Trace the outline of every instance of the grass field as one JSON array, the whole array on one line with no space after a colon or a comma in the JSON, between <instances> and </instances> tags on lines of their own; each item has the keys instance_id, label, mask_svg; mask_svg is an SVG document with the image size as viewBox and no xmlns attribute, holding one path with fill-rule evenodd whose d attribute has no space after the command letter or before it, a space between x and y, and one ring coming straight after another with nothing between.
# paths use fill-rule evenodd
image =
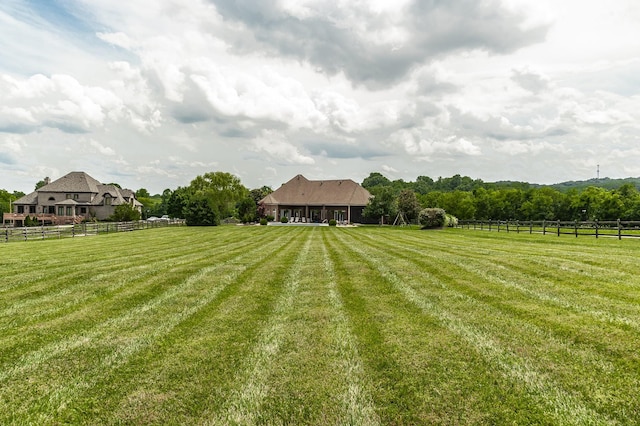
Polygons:
<instances>
[{"instance_id":1,"label":"grass field","mask_svg":"<svg viewBox=\"0 0 640 426\"><path fill-rule=\"evenodd\" d=\"M426 231L384 228L234 227L196 228L180 227L90 237L0 245L0 424L578 424L638 424L640 420L640 241L495 233L467 230Z\"/></svg>"}]
</instances>

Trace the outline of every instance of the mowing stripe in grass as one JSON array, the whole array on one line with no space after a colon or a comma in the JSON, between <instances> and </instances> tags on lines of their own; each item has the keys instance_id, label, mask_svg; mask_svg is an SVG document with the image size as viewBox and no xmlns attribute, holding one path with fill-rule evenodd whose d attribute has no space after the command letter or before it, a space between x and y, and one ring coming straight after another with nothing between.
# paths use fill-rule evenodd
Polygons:
<instances>
[{"instance_id":1,"label":"mowing stripe in grass","mask_svg":"<svg viewBox=\"0 0 640 426\"><path fill-rule=\"evenodd\" d=\"M68 314L70 308L80 304L85 305L93 299L104 298L105 294L112 292L135 281L141 280L150 275L156 275L163 270L174 269L178 266L197 262L210 256L210 251L222 246L220 241L211 242L202 239L198 245L188 244L188 250L183 250L183 246L177 245L168 250L154 251L153 260L140 264L129 258L125 264L121 265L114 274L113 259L90 264L80 270L77 274L86 274L89 278L80 280L69 281L70 276L56 277L55 281L61 290L44 292L40 297L27 297L16 300L17 296L6 295L7 300L11 300L11 306L0 312L0 319L5 319L6 323L0 325L0 330L11 326L13 332L17 331L14 319L17 313L21 312L21 318L27 318L31 321L24 321L19 325L24 327L47 316L49 317L61 311ZM224 253L240 251L270 238L266 234L254 239L242 239L231 242L225 241ZM88 293L85 297L78 297L78 288L86 289ZM29 316L29 308L34 312ZM66 296L75 296L70 299Z\"/></svg>"},{"instance_id":2,"label":"mowing stripe in grass","mask_svg":"<svg viewBox=\"0 0 640 426\"><path fill-rule=\"evenodd\" d=\"M556 421L565 424L615 424L611 420L586 406L580 401L557 385L551 379L540 373L528 362L519 358L498 345L490 335L468 325L440 306L428 301L415 290L417 283L407 283L398 278L397 274L385 266L385 259L376 256L372 250L347 240L347 232L342 232L338 237L344 247L358 254L362 260L378 271L382 277L392 285L412 303L418 307L426 314L436 318L449 329L473 345L480 354L489 362L497 367L507 376L513 379L524 383L531 393L539 403L548 407L547 414Z\"/></svg>"},{"instance_id":3,"label":"mowing stripe in grass","mask_svg":"<svg viewBox=\"0 0 640 426\"><path fill-rule=\"evenodd\" d=\"M266 250L257 255L252 251L217 265L204 268L186 278L184 282L166 292L149 302L130 310L127 314L113 319L79 339L69 339L69 345L63 349L68 350L90 345L109 345L110 338L117 337L112 334L116 329L121 335L127 328L127 324L135 318L146 317L145 322L149 323L149 316L156 315L152 312L166 301L175 304L177 296L187 291L197 283L215 283L189 305L183 308L177 305L178 309L170 315L162 313L160 318L144 332L139 332L127 339L126 343L116 342L115 350L90 367L95 373L84 372L76 381L71 377L63 384L54 388L48 395L45 405L49 407L46 411L52 413L58 413L65 407L81 392L94 386L105 373L121 366L134 354L154 343L159 338L170 332L179 324L196 313L210 302L241 273L251 265L268 258L269 251L267 246ZM34 368L35 364L25 362L17 372L23 373ZM279 246L283 238L291 239L295 236L281 234L271 245ZM38 364L55 355L61 355L54 347L52 356L37 358ZM251 263L246 263L244 259L251 260ZM7 378L3 374L2 379ZM33 421L41 421L40 418Z\"/></svg>"},{"instance_id":4,"label":"mowing stripe in grass","mask_svg":"<svg viewBox=\"0 0 640 426\"><path fill-rule=\"evenodd\" d=\"M154 309L163 304L169 302L182 292L189 289L193 284L205 276L210 275L228 265L241 264L246 259L257 261L268 256L269 252L268 247L257 253L244 250L244 254L236 257L232 252L229 259L223 262L201 269L196 273L189 276L181 283L171 288L147 302L128 310L122 315L110 319L79 335L64 339L55 341L29 354L25 354L13 367L0 371L0 382L16 374L32 370L40 364L53 357L106 337L115 330L123 328L135 318L142 318ZM284 235L281 235L279 239L273 241L270 245L278 248ZM229 280L224 280L226 285ZM119 351L124 350L120 347Z\"/></svg>"},{"instance_id":5,"label":"mowing stripe in grass","mask_svg":"<svg viewBox=\"0 0 640 426\"><path fill-rule=\"evenodd\" d=\"M20 365L19 355L24 359L33 346L37 345L42 347L42 351L49 353L47 343L60 344L59 339L60 329L64 329L66 335L71 328L76 335L80 334L91 333L91 328L98 325L100 320L106 315L113 316L126 309L133 299L145 299L146 295L137 293L151 289L159 283L165 285L173 285L170 281L176 277L181 280L180 275L188 272L191 263L198 262L211 258L206 250L203 254L185 258L181 256L179 261L173 264L169 273L162 269L155 270L155 274L149 277L141 277L141 281L130 281L126 278L118 276L117 279L105 280L106 286L95 285L99 288L102 287L106 290L123 290L119 292L100 292L100 297L92 300L85 297L80 298L85 300L78 303L78 310L72 311L61 311L59 316L43 322L35 323L36 327L28 324L23 327L31 332L25 334L20 331L20 327L14 327L0 339L0 359L4 359L5 365L0 368L6 368L7 363ZM231 246L218 257L217 261L234 260L239 253L246 253L246 244L241 244L237 247ZM76 294L95 290L93 286L88 284L71 284L76 290ZM252 244L260 244L261 239L256 239ZM13 338L16 335L21 335L20 339ZM20 318L24 318L28 313L24 313ZM4 374L0 370L0 378ZM185 271L184 266L189 267Z\"/></svg>"},{"instance_id":6,"label":"mowing stripe in grass","mask_svg":"<svg viewBox=\"0 0 640 426\"><path fill-rule=\"evenodd\" d=\"M280 297L267 325L261 335L253 353L247 361L247 367L242 370L237 381L244 384L230 396L226 413L221 417L213 420L213 424L253 424L257 422L261 405L267 391L267 381L271 364L279 349L289 314L297 293L300 276L300 270L310 249L312 233L308 232L307 238L285 279L285 285L284 292Z\"/></svg>"},{"instance_id":7,"label":"mowing stripe in grass","mask_svg":"<svg viewBox=\"0 0 640 426\"><path fill-rule=\"evenodd\" d=\"M598 326L592 319L576 324L574 317L564 309L550 309L537 303L504 291L504 287L498 284L493 286L470 268L469 275L462 273L465 269L462 265L466 252L444 256L411 256L412 247L393 247L368 244L377 254L385 258L385 265L396 273L401 280L422 284L413 288L425 299L435 299L438 306L447 306L450 312L457 309L457 319L490 335L497 345L510 347L509 352L527 355L528 363L542 375L555 376L556 385L575 395L580 394L584 402L602 411L606 410L610 418L625 418L619 413L636 411L634 400L619 394L621 386L640 387L640 377L633 373L636 356L627 352L628 345L635 346L639 343L637 331L620 328L615 329ZM602 337L611 334L616 336L615 341L610 342ZM550 311L560 318L554 320L547 319ZM486 269L492 269L492 265L485 261ZM426 249L415 253L417 254L430 251Z\"/></svg>"},{"instance_id":8,"label":"mowing stripe in grass","mask_svg":"<svg viewBox=\"0 0 640 426\"><path fill-rule=\"evenodd\" d=\"M608 311L594 308L590 306L585 306L586 301L595 306L611 306L612 300L603 296L588 294L583 291L575 291L567 296L560 295L557 290L557 284L549 280L538 277L531 277L526 274L516 272L512 273L494 262L487 262L485 258L477 258L472 255L465 255L470 252L466 249L464 258L460 257L460 251L447 250L447 263L456 265L456 267L474 274L483 279L487 283L491 283L502 288L509 288L539 301L549 303L564 309L569 309L576 313L587 315L598 321L611 324L631 327L640 331L640 322L632 318ZM384 246L387 251L390 246L400 251L413 253L428 258L442 260L443 252L430 250L422 250L405 245L390 244L388 239ZM639 307L637 303L624 303L628 308L638 312ZM502 278L499 274L511 276L511 279ZM624 307L621 303L617 303L618 311ZM519 266L518 269L526 270L525 266ZM376 246L381 247L380 242L375 242ZM535 290L543 286L545 290ZM574 303L578 299L581 303ZM549 261L545 264L548 268ZM586 278L589 275L582 275Z\"/></svg>"},{"instance_id":9,"label":"mowing stripe in grass","mask_svg":"<svg viewBox=\"0 0 640 426\"><path fill-rule=\"evenodd\" d=\"M159 340L155 346L139 353L125 366L112 372L96 387L97 393L121 402L115 406L106 406L98 402L93 402L102 418L130 424L144 423L148 421L147 413L162 413L162 422L172 424L199 424L206 419L222 411L231 389L235 388L234 381L238 367L250 354L263 326L267 320L284 285L282 278L295 259L296 251L276 249L269 249L270 255L252 264L210 304ZM293 232L299 238L301 232L278 228L266 231L271 238L278 234L290 236ZM123 377L141 369L145 370L120 385ZM286 246L292 243L288 240L281 244Z\"/></svg>"},{"instance_id":10,"label":"mowing stripe in grass","mask_svg":"<svg viewBox=\"0 0 640 426\"><path fill-rule=\"evenodd\" d=\"M380 425L380 420L376 412L365 382L365 375L355 339L349 328L349 320L345 314L345 308L341 297L338 291L334 266L328 254L326 241L323 237L322 246L322 251L325 274L330 285L328 297L333 310L334 336L339 349L339 356L341 360L343 374L348 387L342 395L342 399L346 413L345 424L362 425Z\"/></svg>"}]
</instances>

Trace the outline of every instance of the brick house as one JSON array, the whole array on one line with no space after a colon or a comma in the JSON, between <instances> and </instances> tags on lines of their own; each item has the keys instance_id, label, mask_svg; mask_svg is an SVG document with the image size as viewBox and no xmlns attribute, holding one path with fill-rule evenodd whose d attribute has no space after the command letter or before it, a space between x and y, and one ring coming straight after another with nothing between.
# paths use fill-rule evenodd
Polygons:
<instances>
[{"instance_id":1,"label":"brick house","mask_svg":"<svg viewBox=\"0 0 640 426\"><path fill-rule=\"evenodd\" d=\"M103 220L111 216L117 206L127 203L139 211L142 211L142 204L135 199L135 194L132 190L119 188L114 185L103 184L84 172L72 172L52 182L45 178L45 185L33 192L13 202L12 212L3 214L3 223L15 226L23 226L27 217L36 218L41 224L70 224L92 219Z\"/></svg>"},{"instance_id":2,"label":"brick house","mask_svg":"<svg viewBox=\"0 0 640 426\"><path fill-rule=\"evenodd\" d=\"M323 180L311 181L301 175L297 175L270 194L260 200L259 205L264 215L270 215L277 219L285 217L294 222L326 222L332 218L339 222L358 223L364 223L363 211L372 196L367 190L357 183L350 179L336 180Z\"/></svg>"}]
</instances>

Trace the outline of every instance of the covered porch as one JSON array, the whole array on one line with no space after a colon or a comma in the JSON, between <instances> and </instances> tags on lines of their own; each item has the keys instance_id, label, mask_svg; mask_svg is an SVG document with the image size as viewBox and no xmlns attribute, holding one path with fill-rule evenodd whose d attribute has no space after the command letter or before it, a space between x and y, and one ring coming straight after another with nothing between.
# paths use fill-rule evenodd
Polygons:
<instances>
[{"instance_id":1,"label":"covered porch","mask_svg":"<svg viewBox=\"0 0 640 426\"><path fill-rule=\"evenodd\" d=\"M344 206L338 205L334 206L322 205L277 205L271 207L271 211L266 213L273 216L277 220L286 217L290 222L297 223L326 223L333 218L339 223L349 223L353 222L353 208L350 206Z\"/></svg>"}]
</instances>

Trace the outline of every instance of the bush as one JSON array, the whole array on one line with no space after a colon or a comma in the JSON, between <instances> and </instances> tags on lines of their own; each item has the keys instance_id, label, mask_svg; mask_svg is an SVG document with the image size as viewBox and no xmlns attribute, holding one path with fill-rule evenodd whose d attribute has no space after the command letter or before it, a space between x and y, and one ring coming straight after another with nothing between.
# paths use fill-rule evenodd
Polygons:
<instances>
[{"instance_id":1,"label":"bush","mask_svg":"<svg viewBox=\"0 0 640 426\"><path fill-rule=\"evenodd\" d=\"M268 220L266 218L262 218L261 220L260 218L260 225L266 226L268 224Z\"/></svg>"},{"instance_id":2,"label":"bush","mask_svg":"<svg viewBox=\"0 0 640 426\"><path fill-rule=\"evenodd\" d=\"M446 214L445 222L445 226L448 227L456 227L458 224L458 218L452 215L448 214Z\"/></svg>"},{"instance_id":3,"label":"bush","mask_svg":"<svg viewBox=\"0 0 640 426\"><path fill-rule=\"evenodd\" d=\"M288 218L287 218L283 216L280 220L281 223L287 223L289 222Z\"/></svg>"},{"instance_id":4,"label":"bush","mask_svg":"<svg viewBox=\"0 0 640 426\"><path fill-rule=\"evenodd\" d=\"M444 227L446 220L446 214L444 209L438 208L426 208L419 212L419 222L423 229L427 229L440 228Z\"/></svg>"},{"instance_id":5,"label":"bush","mask_svg":"<svg viewBox=\"0 0 640 426\"><path fill-rule=\"evenodd\" d=\"M335 226L337 225L337 221L334 219L332 219L328 221L330 227L331 226Z\"/></svg>"},{"instance_id":6,"label":"bush","mask_svg":"<svg viewBox=\"0 0 640 426\"><path fill-rule=\"evenodd\" d=\"M140 220L141 214L136 208L126 202L115 207L113 214L108 218L112 221L117 222L124 222L135 221Z\"/></svg>"},{"instance_id":7,"label":"bush","mask_svg":"<svg viewBox=\"0 0 640 426\"><path fill-rule=\"evenodd\" d=\"M268 215L267 214L266 219L268 222L274 221L275 217L272 215Z\"/></svg>"}]
</instances>

